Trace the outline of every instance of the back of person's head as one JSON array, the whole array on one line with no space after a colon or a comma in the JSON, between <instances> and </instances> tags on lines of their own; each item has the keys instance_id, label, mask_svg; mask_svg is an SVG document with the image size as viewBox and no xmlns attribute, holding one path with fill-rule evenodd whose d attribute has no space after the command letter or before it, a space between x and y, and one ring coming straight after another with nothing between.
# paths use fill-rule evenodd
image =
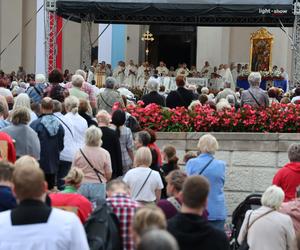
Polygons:
<instances>
[{"instance_id":1,"label":"back of person's head","mask_svg":"<svg viewBox=\"0 0 300 250\"><path fill-rule=\"evenodd\" d=\"M43 83L47 82L46 81L46 79L44 75L42 74L36 74L35 79L36 84Z\"/></svg>"},{"instance_id":2,"label":"back of person's head","mask_svg":"<svg viewBox=\"0 0 300 250\"><path fill-rule=\"evenodd\" d=\"M161 85L159 88L160 93L161 92L165 92L166 89L164 85Z\"/></svg>"},{"instance_id":3,"label":"back of person's head","mask_svg":"<svg viewBox=\"0 0 300 250\"><path fill-rule=\"evenodd\" d=\"M283 97L280 101L281 104L289 104L291 101L289 97Z\"/></svg>"},{"instance_id":4,"label":"back of person's head","mask_svg":"<svg viewBox=\"0 0 300 250\"><path fill-rule=\"evenodd\" d=\"M73 75L72 78L72 84L74 87L81 88L83 84L84 80L84 78L80 75Z\"/></svg>"},{"instance_id":5,"label":"back of person's head","mask_svg":"<svg viewBox=\"0 0 300 250\"><path fill-rule=\"evenodd\" d=\"M76 114L78 111L79 103L79 99L77 97L73 96L70 96L66 98L64 104L65 104L65 108L67 112L72 112L70 113Z\"/></svg>"},{"instance_id":6,"label":"back of person's head","mask_svg":"<svg viewBox=\"0 0 300 250\"><path fill-rule=\"evenodd\" d=\"M16 97L14 102L13 109L17 108L18 107L25 107L29 109L31 109L30 103L30 99L28 95L26 93L22 93L20 94Z\"/></svg>"},{"instance_id":7,"label":"back of person's head","mask_svg":"<svg viewBox=\"0 0 300 250\"><path fill-rule=\"evenodd\" d=\"M51 72L50 72L48 77L49 83L54 84L58 84L63 82L63 76L62 72L58 69L55 69Z\"/></svg>"},{"instance_id":8,"label":"back of person's head","mask_svg":"<svg viewBox=\"0 0 300 250\"><path fill-rule=\"evenodd\" d=\"M15 192L17 198L21 201L27 199L41 199L42 197L45 193L47 189L47 185L45 181L45 177L43 172L40 168L35 165L27 164L20 164L20 161L18 165L15 169L13 174L14 194Z\"/></svg>"},{"instance_id":9,"label":"back of person's head","mask_svg":"<svg viewBox=\"0 0 300 250\"><path fill-rule=\"evenodd\" d=\"M184 87L185 85L185 80L184 76L177 76L176 79L176 83L177 87Z\"/></svg>"},{"instance_id":10,"label":"back of person's head","mask_svg":"<svg viewBox=\"0 0 300 250\"><path fill-rule=\"evenodd\" d=\"M28 124L30 120L30 114L28 108L24 107L18 107L14 109L12 113L12 117L11 122L12 120L13 125L26 124Z\"/></svg>"},{"instance_id":11,"label":"back of person's head","mask_svg":"<svg viewBox=\"0 0 300 250\"><path fill-rule=\"evenodd\" d=\"M41 108L45 111L47 111L52 112L53 110L53 99L49 97L44 97L41 102Z\"/></svg>"},{"instance_id":12,"label":"back of person's head","mask_svg":"<svg viewBox=\"0 0 300 250\"><path fill-rule=\"evenodd\" d=\"M182 191L183 185L187 177L187 174L184 172L180 170L173 170L166 176L166 180L168 184L173 186L176 190L178 192Z\"/></svg>"},{"instance_id":13,"label":"back of person's head","mask_svg":"<svg viewBox=\"0 0 300 250\"><path fill-rule=\"evenodd\" d=\"M184 156L183 161L185 163L187 163L189 160L197 157L197 154L196 153L192 151L188 151Z\"/></svg>"},{"instance_id":14,"label":"back of person's head","mask_svg":"<svg viewBox=\"0 0 300 250\"><path fill-rule=\"evenodd\" d=\"M249 76L248 77L248 81L251 87L252 86L259 86L261 81L261 74L258 72L251 72Z\"/></svg>"},{"instance_id":15,"label":"back of person's head","mask_svg":"<svg viewBox=\"0 0 300 250\"><path fill-rule=\"evenodd\" d=\"M139 166L149 167L151 165L152 161L152 155L150 149L147 147L140 147L136 152L136 153L134 157L134 164L133 162L134 167L141 167Z\"/></svg>"},{"instance_id":16,"label":"back of person's head","mask_svg":"<svg viewBox=\"0 0 300 250\"><path fill-rule=\"evenodd\" d=\"M136 136L137 141L143 146L145 146L145 147L149 145L151 141L151 138L150 134L146 131L141 131L137 133Z\"/></svg>"},{"instance_id":17,"label":"back of person's head","mask_svg":"<svg viewBox=\"0 0 300 250\"><path fill-rule=\"evenodd\" d=\"M208 100L208 96L205 94L201 94L198 99L199 99L200 102L203 106Z\"/></svg>"},{"instance_id":18,"label":"back of person's head","mask_svg":"<svg viewBox=\"0 0 300 250\"><path fill-rule=\"evenodd\" d=\"M288 149L288 157L291 163L292 162L300 162L300 144L296 143L294 143L290 145Z\"/></svg>"},{"instance_id":19,"label":"back of person's head","mask_svg":"<svg viewBox=\"0 0 300 250\"><path fill-rule=\"evenodd\" d=\"M57 100L53 100L53 113L60 112L62 112L62 106L61 102L60 102Z\"/></svg>"},{"instance_id":20,"label":"back of person's head","mask_svg":"<svg viewBox=\"0 0 300 250\"><path fill-rule=\"evenodd\" d=\"M262 205L273 209L278 210L280 207L284 199L284 193L282 189L281 188L274 185L270 186L270 188L269 186L263 194L261 200Z\"/></svg>"},{"instance_id":21,"label":"back of person's head","mask_svg":"<svg viewBox=\"0 0 300 250\"><path fill-rule=\"evenodd\" d=\"M268 96L271 98L276 98L278 94L277 95L277 90L274 88L270 88L268 91Z\"/></svg>"},{"instance_id":22,"label":"back of person's head","mask_svg":"<svg viewBox=\"0 0 300 250\"><path fill-rule=\"evenodd\" d=\"M171 163L177 164L179 159L178 158L176 155L176 148L174 146L170 145L165 145L163 148L163 153L164 153L166 157L168 162Z\"/></svg>"},{"instance_id":23,"label":"back of person's head","mask_svg":"<svg viewBox=\"0 0 300 250\"><path fill-rule=\"evenodd\" d=\"M179 250L179 247L177 242L175 238L168 232L164 230L154 229L149 231L148 231L142 236L139 244L138 245L137 250Z\"/></svg>"},{"instance_id":24,"label":"back of person's head","mask_svg":"<svg viewBox=\"0 0 300 250\"><path fill-rule=\"evenodd\" d=\"M34 158L28 155L27 155L20 157L15 163L15 167L17 168L21 166L35 166L33 167L38 168L40 167L38 161Z\"/></svg>"},{"instance_id":25,"label":"back of person's head","mask_svg":"<svg viewBox=\"0 0 300 250\"><path fill-rule=\"evenodd\" d=\"M76 69L75 75L79 75L83 77L84 80L86 80L86 72L84 70L80 69L78 69L77 71Z\"/></svg>"},{"instance_id":26,"label":"back of person's head","mask_svg":"<svg viewBox=\"0 0 300 250\"><path fill-rule=\"evenodd\" d=\"M130 188L127 183L125 183L122 179L118 178L111 181L106 184L106 188L107 194L109 197L116 193L124 193L129 195L130 193Z\"/></svg>"},{"instance_id":27,"label":"back of person's head","mask_svg":"<svg viewBox=\"0 0 300 250\"><path fill-rule=\"evenodd\" d=\"M98 123L100 123L104 124L108 126L110 124L111 120L111 115L105 110L101 110L97 113L96 118Z\"/></svg>"},{"instance_id":28,"label":"back of person's head","mask_svg":"<svg viewBox=\"0 0 300 250\"><path fill-rule=\"evenodd\" d=\"M228 99L221 99L216 105L216 106L217 111L222 111L226 109L231 109L231 105L230 104L227 100Z\"/></svg>"},{"instance_id":29,"label":"back of person's head","mask_svg":"<svg viewBox=\"0 0 300 250\"><path fill-rule=\"evenodd\" d=\"M232 106L235 105L235 97L232 95L228 95L226 98L227 102Z\"/></svg>"},{"instance_id":30,"label":"back of person's head","mask_svg":"<svg viewBox=\"0 0 300 250\"><path fill-rule=\"evenodd\" d=\"M11 183L12 181L13 174L14 168L14 166L10 163L4 160L1 160L0 163L0 185L4 183Z\"/></svg>"},{"instance_id":31,"label":"back of person's head","mask_svg":"<svg viewBox=\"0 0 300 250\"><path fill-rule=\"evenodd\" d=\"M78 112L81 113L87 113L89 110L89 104L87 100L81 99L80 98L79 103Z\"/></svg>"},{"instance_id":32,"label":"back of person's head","mask_svg":"<svg viewBox=\"0 0 300 250\"><path fill-rule=\"evenodd\" d=\"M116 79L113 77L107 77L105 83L105 88L112 89L114 89L117 83Z\"/></svg>"},{"instance_id":33,"label":"back of person's head","mask_svg":"<svg viewBox=\"0 0 300 250\"><path fill-rule=\"evenodd\" d=\"M210 94L209 93L209 89L207 87L203 87L201 90L201 94L206 95Z\"/></svg>"},{"instance_id":34,"label":"back of person's head","mask_svg":"<svg viewBox=\"0 0 300 250\"><path fill-rule=\"evenodd\" d=\"M4 96L0 96L0 102L3 106L4 110L3 117L6 119L7 118L9 114L9 110L8 103L5 97Z\"/></svg>"},{"instance_id":35,"label":"back of person's head","mask_svg":"<svg viewBox=\"0 0 300 250\"><path fill-rule=\"evenodd\" d=\"M132 228L135 233L139 236L141 236L145 231L150 229L153 228L162 229L166 229L167 224L165 216L161 209L155 206L152 207L148 206L149 207L145 207L138 209L133 218Z\"/></svg>"},{"instance_id":36,"label":"back of person's head","mask_svg":"<svg viewBox=\"0 0 300 250\"><path fill-rule=\"evenodd\" d=\"M64 178L64 180L66 185L70 185L75 187L79 187L84 177L84 174L82 170L78 168L74 167L72 167L68 173Z\"/></svg>"},{"instance_id":37,"label":"back of person's head","mask_svg":"<svg viewBox=\"0 0 300 250\"><path fill-rule=\"evenodd\" d=\"M300 87L297 87L294 92L295 96L300 96Z\"/></svg>"},{"instance_id":38,"label":"back of person's head","mask_svg":"<svg viewBox=\"0 0 300 250\"><path fill-rule=\"evenodd\" d=\"M200 137L200 138L197 146L201 153L204 153L215 154L219 147L218 143L215 137L210 134L206 134Z\"/></svg>"},{"instance_id":39,"label":"back of person's head","mask_svg":"<svg viewBox=\"0 0 300 250\"><path fill-rule=\"evenodd\" d=\"M150 92L158 91L159 83L155 80L150 80L152 79L148 80L147 85L147 90Z\"/></svg>"},{"instance_id":40,"label":"back of person's head","mask_svg":"<svg viewBox=\"0 0 300 250\"><path fill-rule=\"evenodd\" d=\"M149 128L145 128L144 131L148 132L150 136L150 144L155 143L156 139L157 139L156 132L153 130Z\"/></svg>"},{"instance_id":41,"label":"back of person's head","mask_svg":"<svg viewBox=\"0 0 300 250\"><path fill-rule=\"evenodd\" d=\"M86 130L85 135L85 144L88 146L94 147L98 147L102 145L102 133L101 129L93 125Z\"/></svg>"},{"instance_id":42,"label":"back of person's head","mask_svg":"<svg viewBox=\"0 0 300 250\"><path fill-rule=\"evenodd\" d=\"M126 121L126 115L124 111L120 109L119 109L115 111L114 111L112 115L112 124L114 124L115 125L117 129L116 129L118 137L120 137L121 134L120 127L124 125Z\"/></svg>"},{"instance_id":43,"label":"back of person's head","mask_svg":"<svg viewBox=\"0 0 300 250\"><path fill-rule=\"evenodd\" d=\"M208 180L204 177L199 175L200 176L192 176L187 178L183 185L182 195L183 203L186 207L193 209L200 209L205 207L207 200L210 188Z\"/></svg>"}]
</instances>

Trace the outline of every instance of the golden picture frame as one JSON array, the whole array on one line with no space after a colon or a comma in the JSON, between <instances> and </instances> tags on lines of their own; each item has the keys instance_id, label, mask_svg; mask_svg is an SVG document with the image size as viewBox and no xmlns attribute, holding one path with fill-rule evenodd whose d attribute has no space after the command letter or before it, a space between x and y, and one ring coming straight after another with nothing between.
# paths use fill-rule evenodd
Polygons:
<instances>
[{"instance_id":1,"label":"golden picture frame","mask_svg":"<svg viewBox=\"0 0 300 250\"><path fill-rule=\"evenodd\" d=\"M271 71L272 69L272 51L273 47L274 37L267 29L263 28L262 28L257 31L251 34L250 43L250 70L253 71Z\"/></svg>"}]
</instances>

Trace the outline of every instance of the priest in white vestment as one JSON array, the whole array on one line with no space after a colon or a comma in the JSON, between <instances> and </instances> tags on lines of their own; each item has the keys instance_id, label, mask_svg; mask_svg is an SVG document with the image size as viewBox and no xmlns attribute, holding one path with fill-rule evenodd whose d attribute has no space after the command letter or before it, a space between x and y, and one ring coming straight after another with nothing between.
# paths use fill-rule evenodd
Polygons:
<instances>
[{"instance_id":1,"label":"priest in white vestment","mask_svg":"<svg viewBox=\"0 0 300 250\"><path fill-rule=\"evenodd\" d=\"M137 74L137 87L141 89L143 89L144 88L147 81L149 77L150 68L149 67L148 62L144 62L138 69Z\"/></svg>"},{"instance_id":2,"label":"priest in white vestment","mask_svg":"<svg viewBox=\"0 0 300 250\"><path fill-rule=\"evenodd\" d=\"M209 79L211 78L211 74L213 73L213 69L210 65L208 61L206 61L202 69L201 68L201 73L202 77Z\"/></svg>"},{"instance_id":3,"label":"priest in white vestment","mask_svg":"<svg viewBox=\"0 0 300 250\"><path fill-rule=\"evenodd\" d=\"M188 77L190 73L189 69L188 69L186 64L184 62L181 67L177 69L177 76L181 76Z\"/></svg>"},{"instance_id":4,"label":"priest in white vestment","mask_svg":"<svg viewBox=\"0 0 300 250\"><path fill-rule=\"evenodd\" d=\"M113 73L113 76L116 80L119 85L123 85L124 84L125 76L125 63L122 61L121 60L118 64L118 65L115 69Z\"/></svg>"},{"instance_id":5,"label":"priest in white vestment","mask_svg":"<svg viewBox=\"0 0 300 250\"><path fill-rule=\"evenodd\" d=\"M137 86L137 73L138 69L137 68L134 64L133 60L129 60L129 66L128 64L125 70L125 81L127 86L131 88L136 88Z\"/></svg>"},{"instance_id":6,"label":"priest in white vestment","mask_svg":"<svg viewBox=\"0 0 300 250\"><path fill-rule=\"evenodd\" d=\"M236 85L233 79L233 77L230 69L228 65L226 64L225 63L224 68L225 72L223 77L222 78L224 82L227 82L231 84L231 90L235 91Z\"/></svg>"},{"instance_id":7,"label":"priest in white vestment","mask_svg":"<svg viewBox=\"0 0 300 250\"><path fill-rule=\"evenodd\" d=\"M168 75L169 71L164 62L162 61L161 60L160 65L155 69L158 71L158 75L162 77L164 77Z\"/></svg>"}]
</instances>

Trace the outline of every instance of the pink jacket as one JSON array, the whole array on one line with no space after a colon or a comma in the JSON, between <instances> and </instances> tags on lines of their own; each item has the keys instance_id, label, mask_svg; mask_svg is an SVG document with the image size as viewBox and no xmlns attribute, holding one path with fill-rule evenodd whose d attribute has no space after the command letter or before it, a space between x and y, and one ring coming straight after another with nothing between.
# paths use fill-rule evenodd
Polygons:
<instances>
[{"instance_id":1,"label":"pink jacket","mask_svg":"<svg viewBox=\"0 0 300 250\"><path fill-rule=\"evenodd\" d=\"M300 232L300 199L295 199L295 200L288 202L283 203L281 207L280 212L284 213L290 216L293 222L294 227L296 232Z\"/></svg>"}]
</instances>

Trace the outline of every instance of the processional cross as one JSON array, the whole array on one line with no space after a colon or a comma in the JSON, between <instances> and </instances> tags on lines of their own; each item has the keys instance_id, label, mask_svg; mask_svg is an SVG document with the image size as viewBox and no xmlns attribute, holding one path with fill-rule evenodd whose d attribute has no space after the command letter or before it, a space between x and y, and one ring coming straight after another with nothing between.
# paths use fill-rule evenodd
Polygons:
<instances>
[{"instance_id":1,"label":"processional cross","mask_svg":"<svg viewBox=\"0 0 300 250\"><path fill-rule=\"evenodd\" d=\"M144 41L146 46L145 45L146 49L145 51L146 57L146 61L148 61L149 51L149 46L148 48L149 42L153 42L154 40L153 34L148 31L146 31L142 36L141 40Z\"/></svg>"}]
</instances>

